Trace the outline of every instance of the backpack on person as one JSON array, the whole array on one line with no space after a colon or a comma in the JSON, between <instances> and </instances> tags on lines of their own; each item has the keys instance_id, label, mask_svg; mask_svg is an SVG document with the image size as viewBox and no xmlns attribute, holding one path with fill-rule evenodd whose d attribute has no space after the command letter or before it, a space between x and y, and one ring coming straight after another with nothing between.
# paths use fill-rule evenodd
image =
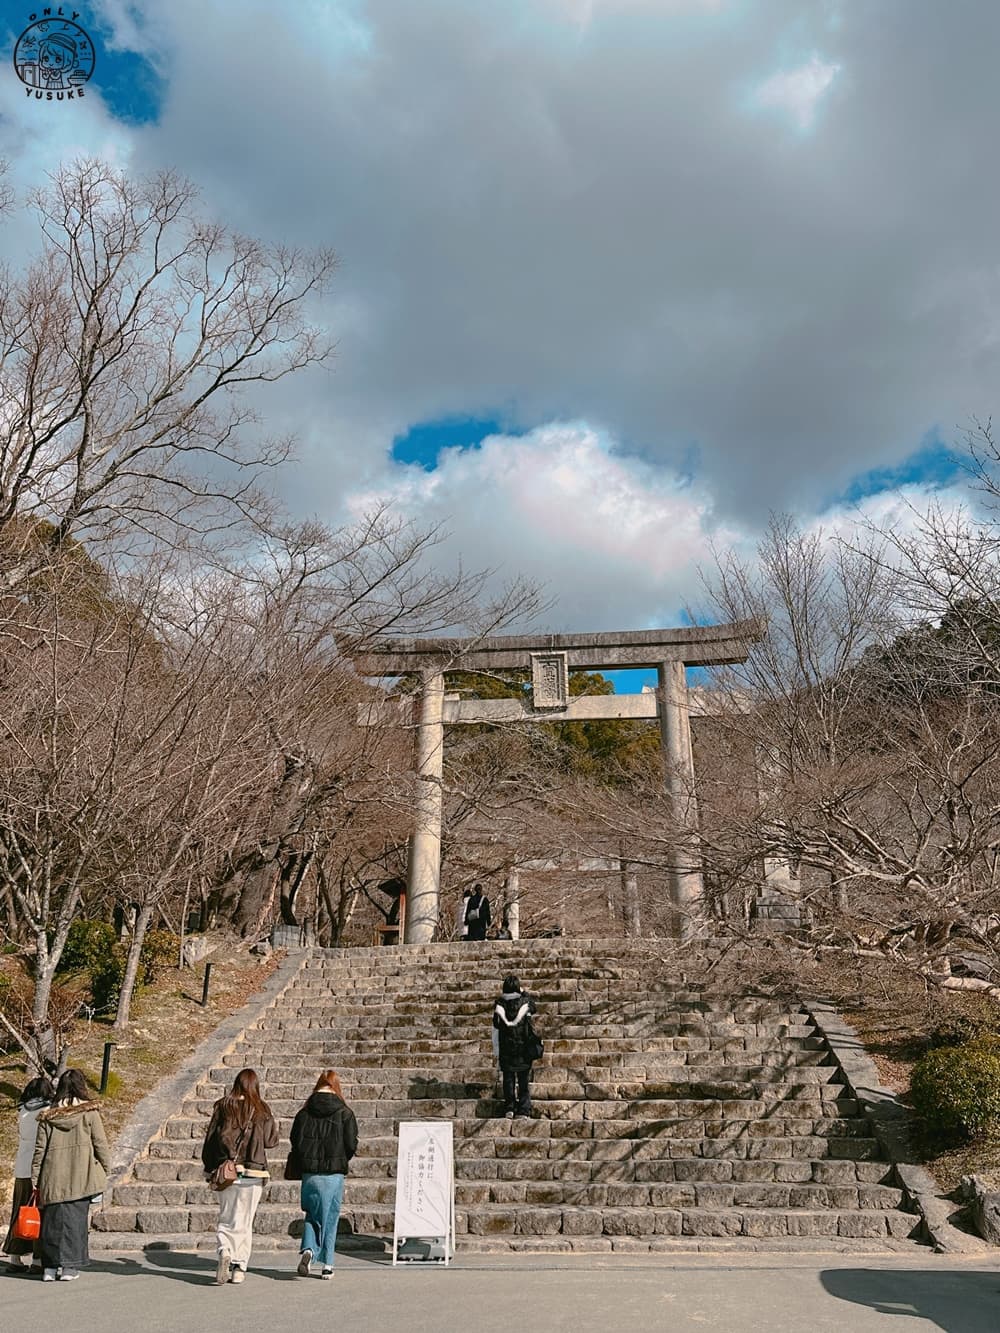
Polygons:
<instances>
[{"instance_id":1,"label":"backpack on person","mask_svg":"<svg viewBox=\"0 0 1000 1333\"><path fill-rule=\"evenodd\" d=\"M533 1063L542 1059L544 1055L544 1042L533 1026L530 1015L524 1021L526 1026L525 1041L525 1049L529 1059Z\"/></svg>"}]
</instances>

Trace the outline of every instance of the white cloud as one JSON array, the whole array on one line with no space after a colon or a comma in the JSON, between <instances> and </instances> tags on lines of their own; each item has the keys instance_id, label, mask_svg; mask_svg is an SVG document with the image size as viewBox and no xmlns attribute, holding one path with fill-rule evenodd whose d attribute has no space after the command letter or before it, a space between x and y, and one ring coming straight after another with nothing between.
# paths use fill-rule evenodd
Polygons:
<instances>
[{"instance_id":1,"label":"white cloud","mask_svg":"<svg viewBox=\"0 0 1000 1333\"><path fill-rule=\"evenodd\" d=\"M380 483L349 495L347 509L359 515L381 500L422 524L442 524L451 535L435 557L475 567L497 568L499 580L520 573L545 586L556 604L547 621L553 628L628 628L674 622L698 589L697 567L709 561L712 534L725 545L742 539L737 529L718 527L706 492L656 467L616 453L609 439L583 423L553 423L520 437L492 436L474 450L444 450L433 473L414 466L393 468Z\"/></svg>"},{"instance_id":2,"label":"white cloud","mask_svg":"<svg viewBox=\"0 0 1000 1333\"><path fill-rule=\"evenodd\" d=\"M967 487L957 484L944 486L909 484L870 495L855 503L835 505L810 521L811 530L822 530L847 538L862 529L892 533L898 540L916 539L925 529L924 516L933 508L949 526L957 525L962 515L969 513L971 496Z\"/></svg>"},{"instance_id":3,"label":"white cloud","mask_svg":"<svg viewBox=\"0 0 1000 1333\"><path fill-rule=\"evenodd\" d=\"M63 163L82 157L100 157L119 169L128 169L135 143L133 132L110 115L97 90L86 86L84 100L74 99L73 103L40 101L25 96L25 88L17 77L10 62L0 65L0 105L5 109L0 116L0 159L8 164L7 182L13 187L17 200L22 201L29 190L45 184L48 176ZM36 251L39 235L31 215L19 209L0 223L0 254L13 261L15 268Z\"/></svg>"},{"instance_id":4,"label":"white cloud","mask_svg":"<svg viewBox=\"0 0 1000 1333\"><path fill-rule=\"evenodd\" d=\"M801 130L812 127L818 104L839 73L841 66L836 63L823 61L818 55L813 55L808 62L798 68L777 72L759 86L755 100L763 107L774 108L788 112Z\"/></svg>"}]
</instances>

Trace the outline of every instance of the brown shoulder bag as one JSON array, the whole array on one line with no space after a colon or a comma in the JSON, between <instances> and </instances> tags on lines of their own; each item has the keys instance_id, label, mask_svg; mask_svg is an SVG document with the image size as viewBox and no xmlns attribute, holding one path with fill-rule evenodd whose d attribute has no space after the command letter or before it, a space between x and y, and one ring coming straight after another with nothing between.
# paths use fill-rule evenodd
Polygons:
<instances>
[{"instance_id":1,"label":"brown shoulder bag","mask_svg":"<svg viewBox=\"0 0 1000 1333\"><path fill-rule=\"evenodd\" d=\"M233 1158L227 1158L213 1170L207 1174L207 1183L213 1191L220 1192L225 1190L235 1183L238 1178L237 1161ZM253 1125L253 1116L250 1121L241 1133L235 1148L235 1155L238 1157Z\"/></svg>"}]
</instances>

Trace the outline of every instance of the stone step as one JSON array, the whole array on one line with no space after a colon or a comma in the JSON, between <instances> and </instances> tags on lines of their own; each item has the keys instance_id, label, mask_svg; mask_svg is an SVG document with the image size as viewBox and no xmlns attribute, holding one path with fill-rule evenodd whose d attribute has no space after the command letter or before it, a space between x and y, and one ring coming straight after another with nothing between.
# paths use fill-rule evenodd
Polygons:
<instances>
[{"instance_id":1,"label":"stone step","mask_svg":"<svg viewBox=\"0 0 1000 1333\"><path fill-rule=\"evenodd\" d=\"M702 1127L667 1121L538 1119L512 1122L491 1118L473 1122L455 1121L452 1126L457 1141L467 1137L483 1144L480 1161L470 1164L488 1168L485 1145L498 1125L520 1136L573 1140L633 1141L637 1143L662 1142L667 1150L663 1155L672 1157L805 1159L818 1160L829 1158L862 1161L879 1160L880 1151L876 1140L864 1134L863 1127L849 1134L826 1135L749 1132L746 1126L732 1125L728 1134L705 1135ZM175 1157L174 1143L200 1146L207 1124L206 1118L169 1120L164 1128L165 1137L150 1144L150 1156ZM387 1118L359 1125L360 1138L387 1136L398 1129L398 1120ZM286 1137L275 1151L274 1162L288 1148Z\"/></svg>"},{"instance_id":2,"label":"stone step","mask_svg":"<svg viewBox=\"0 0 1000 1333\"><path fill-rule=\"evenodd\" d=\"M903 1202L903 1190L885 1185L829 1185L782 1183L654 1182L637 1180L617 1181L516 1180L470 1181L459 1179L456 1184L457 1205L509 1204L598 1207L731 1208L883 1210L899 1210ZM211 1199L204 1182L165 1182L119 1185L112 1190L111 1207L143 1209L155 1208L204 1207ZM348 1188L353 1206L394 1205L395 1181L388 1178L358 1178L352 1174ZM298 1207L300 1186L296 1181L272 1180L261 1206L281 1205Z\"/></svg>"},{"instance_id":3,"label":"stone step","mask_svg":"<svg viewBox=\"0 0 1000 1333\"><path fill-rule=\"evenodd\" d=\"M485 993L500 994L502 978L491 967L472 970L451 968L427 969L423 973L401 972L393 976L359 976L349 971L334 979L307 968L296 982L295 994L320 994L334 1001L349 994L372 994L397 993L428 997L428 977L433 981L433 993L456 997L471 989ZM554 993L611 994L617 989L629 992L636 990L653 997L670 996L680 1004L726 1005L729 997L714 995L697 986L654 980L639 968L616 972L610 969L573 969L569 970L528 968L520 972L520 982L533 994L544 988ZM744 994L732 998L736 1006L759 1005L771 1009L789 1008L788 1004L770 997ZM790 1007L801 1010L800 1003Z\"/></svg>"},{"instance_id":4,"label":"stone step","mask_svg":"<svg viewBox=\"0 0 1000 1333\"><path fill-rule=\"evenodd\" d=\"M455 1207L456 1234L533 1236L562 1235L650 1236L655 1235L780 1237L785 1236L835 1236L852 1239L904 1239L918 1231L919 1217L901 1211L869 1209L698 1208L639 1207L517 1206L480 1204ZM215 1231L218 1208L210 1202L201 1207L128 1208L112 1206L96 1211L92 1222L96 1231L139 1231L148 1234ZM348 1185L339 1230L357 1235L389 1236L393 1233L394 1217L391 1205L354 1205ZM287 1237L301 1234L302 1214L298 1207L262 1204L255 1222L256 1234Z\"/></svg>"},{"instance_id":5,"label":"stone step","mask_svg":"<svg viewBox=\"0 0 1000 1333\"><path fill-rule=\"evenodd\" d=\"M797 1042L783 1038L771 1039L741 1034L710 1036L636 1034L629 1037L600 1030L584 1036L570 1037L564 1027L556 1037L537 1026L546 1043L546 1052L580 1054L604 1052L659 1054L673 1052L709 1053L734 1052L761 1054L769 1052L793 1055L799 1050L825 1050L824 1043L810 1032ZM330 1028L308 1030L318 1035L304 1038L292 1035L280 1040L269 1036L265 1041L244 1044L236 1058L263 1057L264 1063L273 1063L273 1056L284 1050L291 1054L315 1053L322 1060L335 1047L344 1065L355 1055L386 1054L404 1055L412 1054L457 1055L473 1053L488 1054L492 1049L490 1027L482 1026L465 1038L433 1034L419 1036L367 1039L354 1034L339 1034Z\"/></svg>"},{"instance_id":6,"label":"stone step","mask_svg":"<svg viewBox=\"0 0 1000 1333\"><path fill-rule=\"evenodd\" d=\"M476 972L502 976L507 972L529 975L534 970L567 975L578 969L613 975L643 969L649 958L648 947L626 952L620 948L568 950L563 947L546 948L541 941L517 942L515 949L502 952L489 942L462 947L437 944L422 952L420 946L407 946L405 950L385 950L379 955L366 955L364 950L352 947L340 958L312 956L306 963L308 975L342 977L412 977L415 971L424 972L443 967L460 972ZM701 984L691 975L682 973L664 980L664 984L677 985Z\"/></svg>"},{"instance_id":7,"label":"stone step","mask_svg":"<svg viewBox=\"0 0 1000 1333\"><path fill-rule=\"evenodd\" d=\"M641 1046L603 1051L595 1049L598 1043L565 1043L548 1041L543 1060L536 1069L592 1067L621 1068L635 1066L665 1073L672 1068L698 1067L699 1077L703 1067L738 1066L755 1070L796 1071L811 1068L825 1069L832 1079L841 1076L826 1047L817 1042L817 1049L787 1049L780 1051L748 1051L742 1042L732 1049L676 1050L644 1051ZM223 1057L222 1067L231 1071L223 1077L233 1078L237 1070L248 1065L260 1071L293 1068L316 1070L328 1066L336 1043L313 1039L307 1043L295 1042L243 1045ZM350 1068L355 1070L384 1068L418 1069L431 1064L456 1070L480 1066L487 1058L492 1064L492 1050L488 1054L482 1041L460 1052L390 1052L369 1048L351 1053Z\"/></svg>"},{"instance_id":8,"label":"stone step","mask_svg":"<svg viewBox=\"0 0 1000 1333\"><path fill-rule=\"evenodd\" d=\"M749 1086L781 1087L791 1084L844 1089L841 1072L836 1065L760 1065L734 1059L735 1053L715 1063L687 1063L660 1056L647 1057L638 1052L630 1056L619 1053L585 1055L576 1057L569 1053L546 1054L544 1060L533 1068L532 1083L568 1080L628 1083L643 1079L673 1085L741 1084ZM349 1068L343 1069L343 1077L353 1082L403 1080L412 1083L450 1081L481 1084L500 1078L496 1064L481 1053L471 1053L461 1058L438 1063L415 1056L382 1057L382 1062L353 1060ZM314 1058L300 1057L283 1063L276 1059L269 1064L262 1060L251 1061L265 1091L283 1085L312 1088L321 1067ZM217 1066L206 1072L205 1082L228 1090L241 1064L238 1060L234 1064Z\"/></svg>"},{"instance_id":9,"label":"stone step","mask_svg":"<svg viewBox=\"0 0 1000 1333\"><path fill-rule=\"evenodd\" d=\"M613 985L599 990L596 983L527 988L539 1006L557 1006L559 1012L605 1012L667 1014L689 1017L744 1021L803 1021L807 1013L800 1007L757 1001L724 1003L696 996L679 996L675 993L651 992L644 982L622 992ZM433 1001L428 998L426 982L409 990L397 987L376 991L341 990L335 994L323 988L298 987L285 998L281 1008L286 1010L323 1008L332 1012L354 1014L391 1010L398 1013L426 1013L430 1009L458 1015L489 1011L497 996L497 987L473 993L467 986L436 986Z\"/></svg>"},{"instance_id":10,"label":"stone step","mask_svg":"<svg viewBox=\"0 0 1000 1333\"><path fill-rule=\"evenodd\" d=\"M844 1102L840 1115L856 1114L857 1107L843 1084L787 1077L781 1080L739 1080L721 1075L717 1078L697 1077L637 1079L634 1072L599 1070L590 1075L575 1076L571 1071L535 1069L531 1083L533 1097L599 1099L757 1100L772 1104L782 1101ZM427 1071L415 1075L405 1071L356 1071L340 1080L344 1095L349 1104L384 1096L410 1098L480 1096L492 1092L500 1077L496 1068L481 1068L450 1080ZM294 1078L294 1071L278 1071L260 1081L267 1101L304 1101L311 1094L316 1080ZM196 1098L216 1100L224 1095L233 1081L225 1070L222 1077L204 1080L196 1089Z\"/></svg>"},{"instance_id":11,"label":"stone step","mask_svg":"<svg viewBox=\"0 0 1000 1333\"><path fill-rule=\"evenodd\" d=\"M894 1184L894 1168L888 1163L842 1160L808 1160L672 1158L663 1155L665 1139L638 1142L546 1140L531 1140L532 1154L538 1160L591 1163L595 1166L623 1167L613 1178L625 1182L636 1179L635 1168L641 1165L646 1176L645 1163L656 1162L656 1183L769 1183L850 1187ZM135 1171L135 1183L205 1182L200 1157L200 1143L189 1141L188 1152L171 1157L154 1156L138 1161ZM395 1138L361 1140L358 1154L351 1165L351 1179L394 1179L396 1162ZM521 1144L520 1140L473 1141L459 1140L456 1145L456 1178L463 1181L468 1163L495 1157L502 1159L506 1154L498 1149ZM272 1155L278 1177L281 1173L279 1164L288 1151L287 1144ZM590 1179L602 1180L600 1171L591 1171ZM170 1141L182 1150L185 1144L180 1141ZM526 1155L512 1150L510 1156Z\"/></svg>"},{"instance_id":12,"label":"stone step","mask_svg":"<svg viewBox=\"0 0 1000 1333\"><path fill-rule=\"evenodd\" d=\"M781 1036L786 1029L806 1029L797 1035L812 1035L816 1030L807 1018L781 1015L770 1018L677 1015L676 1010L661 1014L624 1011L621 1007L599 1010L591 1006L538 1005L533 1021L555 1033L565 1027L620 1028L626 1035L677 1036ZM446 1009L404 1012L388 1006L369 1007L357 1013L317 1002L315 1006L284 1010L260 1030L275 1033L311 1032L317 1022L333 1030L363 1034L430 1029L432 1034L445 1026L462 1035L483 1027L492 1027L492 1006L473 1006L464 1012L452 1012Z\"/></svg>"},{"instance_id":13,"label":"stone step","mask_svg":"<svg viewBox=\"0 0 1000 1333\"><path fill-rule=\"evenodd\" d=\"M533 1237L465 1235L460 1244L462 1254L580 1253L585 1254L672 1254L678 1256L693 1254L735 1255L742 1254L780 1255L810 1253L821 1254L864 1254L882 1256L913 1253L913 1241L907 1240L795 1236L791 1237L679 1237L657 1235L646 1237L590 1235ZM150 1235L134 1232L93 1232L90 1237L91 1252L116 1254L140 1251L151 1244L158 1251L201 1255L206 1274L214 1267L215 1233L183 1233ZM286 1236L254 1236L254 1255L273 1255L275 1264L285 1263L291 1274L298 1259L297 1243ZM391 1253L391 1237L356 1235L344 1232L337 1237L337 1253Z\"/></svg>"},{"instance_id":14,"label":"stone step","mask_svg":"<svg viewBox=\"0 0 1000 1333\"><path fill-rule=\"evenodd\" d=\"M312 998L322 996L332 1003L347 999L398 994L404 998L417 998L426 1004L431 996L441 995L452 1001L473 998L491 998L501 993L501 976L492 971L468 972L428 968L418 974L410 973L380 978L344 976L338 979L319 977L307 971L300 978L290 996ZM657 1002L670 1001L682 1005L726 1005L728 998L711 994L698 987L657 983L638 970L616 975L609 972L548 972L534 969L520 973L521 984L533 995L549 994L569 999L574 993L580 998L596 996L602 999L643 995ZM748 994L733 999L738 1006L757 1005L770 1010L784 1008L803 1009L802 1005Z\"/></svg>"},{"instance_id":15,"label":"stone step","mask_svg":"<svg viewBox=\"0 0 1000 1333\"><path fill-rule=\"evenodd\" d=\"M285 1023L249 1036L260 1044L314 1041L332 1042L360 1051L397 1046L417 1040L439 1043L444 1049L465 1047L469 1042L489 1042L493 1030L488 1015L471 1020L448 1021L431 1016L419 1022L400 1022L392 1020L339 1022L328 1017ZM726 1044L752 1040L768 1044L815 1036L815 1029L803 1027L801 1031L764 1029L756 1024L696 1026L689 1024L654 1024L606 1022L602 1019L589 1022L575 1016L570 1023L542 1016L533 1019L534 1028L547 1040L590 1041L608 1039L624 1040L628 1045L654 1049L659 1042L663 1049L724 1049Z\"/></svg>"},{"instance_id":16,"label":"stone step","mask_svg":"<svg viewBox=\"0 0 1000 1333\"><path fill-rule=\"evenodd\" d=\"M815 1036L815 1028L806 1017L779 1015L773 1018L684 1016L675 1012L627 1015L618 1008L597 1012L591 1007L577 1007L573 1013L561 1013L557 1008L539 1008L533 1022L564 1035L586 1037L593 1034L672 1037ZM265 1030L277 1033L311 1032L317 1024L337 1032L366 1034L391 1033L415 1035L425 1030L429 1036L450 1028L460 1035L491 1027L492 1007L474 1006L466 1013L454 1013L445 1007L404 1015L387 1006L350 1013L321 1002L304 1010L288 1008L272 1019Z\"/></svg>"},{"instance_id":17,"label":"stone step","mask_svg":"<svg viewBox=\"0 0 1000 1333\"><path fill-rule=\"evenodd\" d=\"M858 1103L853 1101L823 1102L819 1096L793 1099L685 1099L646 1097L632 1098L567 1098L548 1094L543 1088L532 1094L535 1117L565 1121L654 1120L674 1124L724 1126L729 1128L697 1130L714 1138L720 1133L742 1132L752 1125L754 1133L762 1137L828 1133L836 1136L868 1132L868 1120L858 1115ZM496 1117L503 1114L503 1103L490 1090L478 1097L379 1097L375 1099L355 1099L351 1106L359 1121L386 1120L428 1119L471 1120ZM276 1119L290 1122L301 1107L301 1099L271 1098L269 1104ZM215 1098L184 1102L180 1116L209 1117Z\"/></svg>"},{"instance_id":18,"label":"stone step","mask_svg":"<svg viewBox=\"0 0 1000 1333\"><path fill-rule=\"evenodd\" d=\"M523 980L551 977L555 980L583 976L612 979L642 976L653 986L702 992L710 991L701 977L691 970L667 976L650 973L648 953L623 956L579 954L561 956L555 951L543 952L525 951L521 958L502 961L488 955L457 954L429 956L422 960L411 948L407 948L404 956L397 955L395 959L378 959L373 967L360 958L356 962L334 967L315 959L306 960L303 979L345 981L397 979L411 984L416 976L481 977L499 987L505 975L514 973ZM749 987L743 994L761 998L770 998Z\"/></svg>"}]
</instances>

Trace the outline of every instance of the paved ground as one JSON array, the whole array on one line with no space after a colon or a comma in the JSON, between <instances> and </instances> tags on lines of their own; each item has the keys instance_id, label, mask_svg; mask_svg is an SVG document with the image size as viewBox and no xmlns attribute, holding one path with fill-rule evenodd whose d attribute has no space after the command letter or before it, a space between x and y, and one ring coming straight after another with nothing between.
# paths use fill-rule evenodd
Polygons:
<instances>
[{"instance_id":1,"label":"paved ground","mask_svg":"<svg viewBox=\"0 0 1000 1333\"><path fill-rule=\"evenodd\" d=\"M386 1261L341 1255L332 1284L295 1278L292 1260L263 1253L242 1287L213 1287L214 1263L207 1255L155 1253L139 1257L104 1256L75 1284L46 1284L24 1277L0 1277L0 1329L42 1328L100 1329L104 1333L245 1333L249 1329L296 1333L317 1320L344 1333L606 1333L628 1328L640 1333L723 1330L727 1333L908 1333L939 1329L954 1333L998 1333L1000 1325L1000 1269L927 1255L913 1259L825 1256L628 1258L470 1257L445 1270L413 1265L394 1270Z\"/></svg>"}]
</instances>

